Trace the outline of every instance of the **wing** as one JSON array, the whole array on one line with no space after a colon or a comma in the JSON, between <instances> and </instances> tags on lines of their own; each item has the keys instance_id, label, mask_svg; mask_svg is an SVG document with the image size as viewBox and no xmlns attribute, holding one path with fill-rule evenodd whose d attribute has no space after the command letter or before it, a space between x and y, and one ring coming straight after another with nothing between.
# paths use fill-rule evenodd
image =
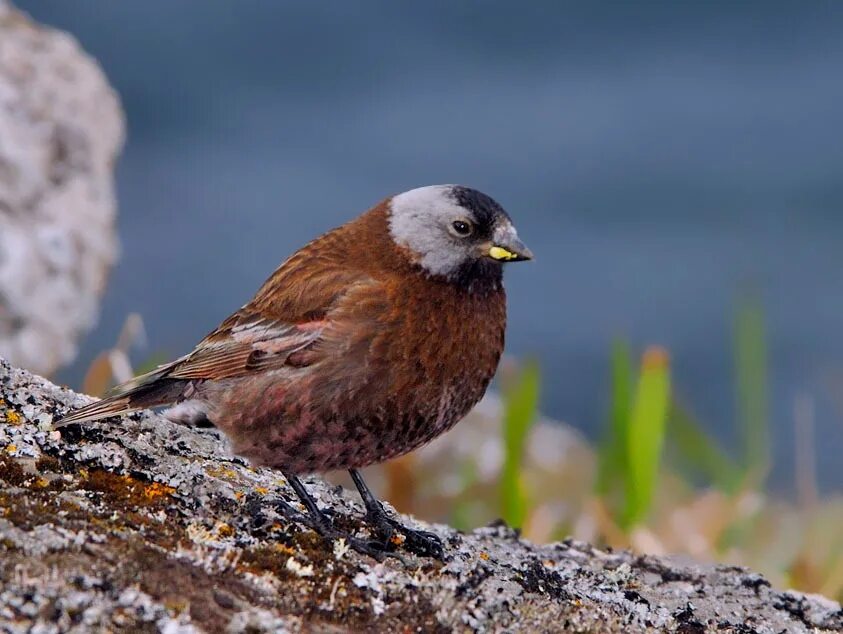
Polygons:
<instances>
[{"instance_id":1,"label":"wing","mask_svg":"<svg viewBox=\"0 0 843 634\"><path fill-rule=\"evenodd\" d=\"M167 378L190 380L205 379L214 380L244 376L250 373L275 369L288 365L303 366L315 362L322 355L313 353L317 348L329 354L330 350L319 344L348 299L362 289L369 289L378 285L371 277L350 265L347 257L350 249L349 240L341 229L327 234L305 246L281 265L264 284L252 300L202 340L192 353L174 362L166 371Z\"/></svg>"},{"instance_id":2,"label":"wing","mask_svg":"<svg viewBox=\"0 0 843 634\"><path fill-rule=\"evenodd\" d=\"M285 365L292 354L306 348L320 339L326 323L322 320L314 320L297 323L291 323L259 315L246 307L225 321L222 326L199 344L193 352L172 364L166 374L168 378L188 380L205 379L215 380L244 376L250 373L280 368Z\"/></svg>"}]
</instances>

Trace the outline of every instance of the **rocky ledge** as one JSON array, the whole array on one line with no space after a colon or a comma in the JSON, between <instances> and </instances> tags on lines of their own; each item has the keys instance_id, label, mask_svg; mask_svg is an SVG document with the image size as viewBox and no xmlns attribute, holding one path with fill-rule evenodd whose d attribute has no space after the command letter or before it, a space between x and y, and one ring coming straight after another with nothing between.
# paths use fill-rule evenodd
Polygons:
<instances>
[{"instance_id":1,"label":"rocky ledge","mask_svg":"<svg viewBox=\"0 0 843 634\"><path fill-rule=\"evenodd\" d=\"M772 589L766 579L741 568L710 566L625 552L608 552L574 540L540 546L525 541L504 525L491 525L466 534L404 517L408 524L438 533L446 546L445 562L420 557L397 546L398 557L379 561L358 554L342 542L330 543L277 512L279 499L296 505L295 497L278 472L252 468L229 453L215 431L179 427L149 412L53 432L51 422L69 408L90 400L0 361L0 630L13 632L162 631L166 632L383 631L757 632L843 632L843 609L825 598ZM308 487L338 525L364 538L361 503L354 496L312 478Z\"/></svg>"}]
</instances>

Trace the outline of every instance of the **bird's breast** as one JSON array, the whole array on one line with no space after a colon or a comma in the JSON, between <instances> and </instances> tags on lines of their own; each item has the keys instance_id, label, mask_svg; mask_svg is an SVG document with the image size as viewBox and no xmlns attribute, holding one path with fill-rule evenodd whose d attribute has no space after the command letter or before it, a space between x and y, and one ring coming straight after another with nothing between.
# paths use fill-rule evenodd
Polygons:
<instances>
[{"instance_id":1,"label":"bird's breast","mask_svg":"<svg viewBox=\"0 0 843 634\"><path fill-rule=\"evenodd\" d=\"M406 416L425 420L431 433L440 433L458 421L480 400L494 375L503 349L506 318L505 297L502 290L488 294L469 294L456 289L446 288L405 299L406 311L402 318L397 320L392 340L391 363L395 369L390 383L396 394L396 401L408 404Z\"/></svg>"}]
</instances>

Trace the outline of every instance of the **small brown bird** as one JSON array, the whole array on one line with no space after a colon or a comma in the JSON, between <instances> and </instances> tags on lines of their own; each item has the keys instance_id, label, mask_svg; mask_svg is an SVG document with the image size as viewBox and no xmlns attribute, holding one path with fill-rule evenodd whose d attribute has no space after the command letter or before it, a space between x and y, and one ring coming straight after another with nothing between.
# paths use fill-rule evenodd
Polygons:
<instances>
[{"instance_id":1,"label":"small brown bird","mask_svg":"<svg viewBox=\"0 0 843 634\"><path fill-rule=\"evenodd\" d=\"M441 185L418 188L387 199L356 219L312 241L287 259L262 286L254 298L203 339L191 353L116 388L114 395L70 413L59 425L95 420L150 407L173 405L164 415L183 424L211 423L227 435L235 452L256 465L279 468L309 511L310 525L329 539L340 535L320 511L297 475L338 469L348 469L367 507L367 518L386 540L399 529L410 543L431 554L442 554L434 535L408 529L389 517L365 484L357 469L415 450L452 427L481 399L495 372L504 346L506 306L501 263L531 259L532 254L520 240L506 211L488 195L463 186ZM370 548L345 536L356 548L375 554Z\"/></svg>"}]
</instances>

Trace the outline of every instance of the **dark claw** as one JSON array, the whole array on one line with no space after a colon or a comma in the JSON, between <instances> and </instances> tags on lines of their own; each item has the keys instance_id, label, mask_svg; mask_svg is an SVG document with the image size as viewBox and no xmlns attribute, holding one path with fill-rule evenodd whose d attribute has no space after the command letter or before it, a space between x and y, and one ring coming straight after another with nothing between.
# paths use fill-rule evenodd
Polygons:
<instances>
[{"instance_id":1,"label":"dark claw","mask_svg":"<svg viewBox=\"0 0 843 634\"><path fill-rule=\"evenodd\" d=\"M405 539L403 545L405 549L419 556L426 557L432 557L444 561L444 549L441 539L435 534L431 532L412 529L389 517L381 507L381 513L367 513L366 519L371 524L386 543L394 543L393 539L398 534L403 535Z\"/></svg>"},{"instance_id":2,"label":"dark claw","mask_svg":"<svg viewBox=\"0 0 843 634\"><path fill-rule=\"evenodd\" d=\"M403 544L406 549L419 556L432 557L444 562L444 551L442 541L433 533L408 528L390 517L366 485L360 473L355 469L350 469L349 472L361 496L367 511L366 519L372 525L387 544L391 543L396 533L401 533L405 538Z\"/></svg>"},{"instance_id":3,"label":"dark claw","mask_svg":"<svg viewBox=\"0 0 843 634\"><path fill-rule=\"evenodd\" d=\"M295 475L285 474L289 483L307 509L307 514L302 513L283 500L277 500L277 509L285 516L312 529L325 539L332 542L343 538L349 546L360 554L370 556L379 561L387 557L396 558L404 564L409 566L409 562L398 554L390 551L384 545L368 542L336 529L329 518L320 510L301 482Z\"/></svg>"},{"instance_id":4,"label":"dark claw","mask_svg":"<svg viewBox=\"0 0 843 634\"><path fill-rule=\"evenodd\" d=\"M363 555L369 556L380 562L389 557L397 559L407 566L411 564L399 554L388 550L380 543L366 541L334 528L328 519L324 516L318 519L311 515L302 513L283 500L277 500L275 509L284 516L311 529L329 542L333 542L343 539L351 549Z\"/></svg>"}]
</instances>

